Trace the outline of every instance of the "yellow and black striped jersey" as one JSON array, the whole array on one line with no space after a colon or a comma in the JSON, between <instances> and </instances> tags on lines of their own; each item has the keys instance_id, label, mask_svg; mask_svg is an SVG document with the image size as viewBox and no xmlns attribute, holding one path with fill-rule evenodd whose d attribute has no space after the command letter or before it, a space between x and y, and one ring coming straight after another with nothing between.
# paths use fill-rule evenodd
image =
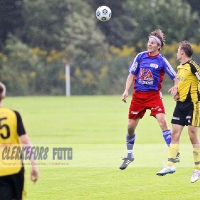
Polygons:
<instances>
[{"instance_id":1,"label":"yellow and black striped jersey","mask_svg":"<svg viewBox=\"0 0 200 200\"><path fill-rule=\"evenodd\" d=\"M177 75L178 81L178 87L179 97L179 101L183 102L187 101L194 102L200 101L200 68L199 64L192 60L189 60L189 61L183 64L181 64L177 67L178 71Z\"/></svg>"},{"instance_id":2,"label":"yellow and black striped jersey","mask_svg":"<svg viewBox=\"0 0 200 200\"><path fill-rule=\"evenodd\" d=\"M16 145L20 145L19 136L26 134L22 119L19 113L10 109L1 107L0 110L0 176L2 176L14 174L19 172L22 166L22 160L20 159L8 160L4 159L3 152L5 151L4 148L9 146Z\"/></svg>"}]
</instances>

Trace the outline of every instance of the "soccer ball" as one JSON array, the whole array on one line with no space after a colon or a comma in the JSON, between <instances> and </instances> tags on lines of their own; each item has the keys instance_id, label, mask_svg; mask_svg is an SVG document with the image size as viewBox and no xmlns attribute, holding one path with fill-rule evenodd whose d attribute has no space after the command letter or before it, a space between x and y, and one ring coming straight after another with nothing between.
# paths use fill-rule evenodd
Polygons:
<instances>
[{"instance_id":1,"label":"soccer ball","mask_svg":"<svg viewBox=\"0 0 200 200\"><path fill-rule=\"evenodd\" d=\"M111 17L112 13L110 8L106 6L99 6L101 7L97 8L96 12L96 16L99 20L103 22L108 21Z\"/></svg>"}]
</instances>

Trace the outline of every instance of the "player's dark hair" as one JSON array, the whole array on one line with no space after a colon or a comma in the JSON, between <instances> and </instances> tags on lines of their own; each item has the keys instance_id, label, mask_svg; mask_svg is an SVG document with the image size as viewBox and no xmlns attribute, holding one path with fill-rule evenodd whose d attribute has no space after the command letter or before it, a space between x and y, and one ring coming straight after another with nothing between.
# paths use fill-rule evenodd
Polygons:
<instances>
[{"instance_id":1,"label":"player's dark hair","mask_svg":"<svg viewBox=\"0 0 200 200\"><path fill-rule=\"evenodd\" d=\"M179 42L179 48L184 51L187 56L190 57L192 56L194 51L192 46L188 41L184 40L185 41Z\"/></svg>"},{"instance_id":2,"label":"player's dark hair","mask_svg":"<svg viewBox=\"0 0 200 200\"><path fill-rule=\"evenodd\" d=\"M161 47L165 45L165 36L163 32L161 31L163 30L157 29L153 31L149 34L149 37L154 36L155 36L160 39L161 43Z\"/></svg>"}]
</instances>

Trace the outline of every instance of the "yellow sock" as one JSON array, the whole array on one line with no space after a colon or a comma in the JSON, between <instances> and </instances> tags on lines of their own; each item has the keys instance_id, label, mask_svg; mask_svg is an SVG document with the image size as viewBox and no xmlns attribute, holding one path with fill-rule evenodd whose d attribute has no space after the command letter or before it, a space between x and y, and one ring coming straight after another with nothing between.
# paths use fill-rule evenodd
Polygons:
<instances>
[{"instance_id":1,"label":"yellow sock","mask_svg":"<svg viewBox=\"0 0 200 200\"><path fill-rule=\"evenodd\" d=\"M193 148L193 150L194 164L195 164L194 169L200 170L200 148Z\"/></svg>"},{"instance_id":2,"label":"yellow sock","mask_svg":"<svg viewBox=\"0 0 200 200\"><path fill-rule=\"evenodd\" d=\"M168 161L167 166L171 166L170 167L174 165L175 162L174 161L179 150L179 144L173 144L171 143L169 148L168 149Z\"/></svg>"}]
</instances>

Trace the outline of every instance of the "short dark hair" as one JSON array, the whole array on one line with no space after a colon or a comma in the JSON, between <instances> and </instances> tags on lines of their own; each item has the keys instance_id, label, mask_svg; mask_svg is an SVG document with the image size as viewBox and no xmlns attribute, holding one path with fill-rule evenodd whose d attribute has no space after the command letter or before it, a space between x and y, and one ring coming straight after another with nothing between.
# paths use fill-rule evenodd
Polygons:
<instances>
[{"instance_id":1,"label":"short dark hair","mask_svg":"<svg viewBox=\"0 0 200 200\"><path fill-rule=\"evenodd\" d=\"M194 51L192 46L188 41L184 40L185 41L179 42L179 48L184 51L187 56L190 57L192 56Z\"/></svg>"}]
</instances>

